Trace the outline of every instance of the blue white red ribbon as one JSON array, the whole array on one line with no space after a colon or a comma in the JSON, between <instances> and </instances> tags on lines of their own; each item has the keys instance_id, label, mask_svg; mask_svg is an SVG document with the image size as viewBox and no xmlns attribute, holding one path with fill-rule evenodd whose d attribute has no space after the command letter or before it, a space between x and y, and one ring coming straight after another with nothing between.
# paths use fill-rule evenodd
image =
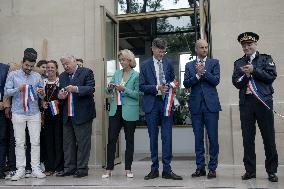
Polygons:
<instances>
[{"instance_id":1,"label":"blue white red ribbon","mask_svg":"<svg viewBox=\"0 0 284 189\"><path fill-rule=\"evenodd\" d=\"M258 92L257 89L257 88L253 79L252 77L247 84L247 86L250 91L262 104L270 110L274 112L273 113L283 118L284 118L284 116L278 113L274 110L271 109L265 102L261 97Z\"/></svg>"},{"instance_id":2,"label":"blue white red ribbon","mask_svg":"<svg viewBox=\"0 0 284 189\"><path fill-rule=\"evenodd\" d=\"M59 110L58 101L56 100L52 101L50 101L49 104L53 117L54 116L58 114L59 114Z\"/></svg>"},{"instance_id":3,"label":"blue white red ribbon","mask_svg":"<svg viewBox=\"0 0 284 189\"><path fill-rule=\"evenodd\" d=\"M169 84L169 91L166 93L165 98L164 114L164 116L170 116L172 111L173 104L175 95L175 89L178 85L178 82L175 80Z\"/></svg>"},{"instance_id":4,"label":"blue white red ribbon","mask_svg":"<svg viewBox=\"0 0 284 189\"><path fill-rule=\"evenodd\" d=\"M74 103L73 94L71 93L69 93L68 98L68 116L73 117L74 115Z\"/></svg>"},{"instance_id":5,"label":"blue white red ribbon","mask_svg":"<svg viewBox=\"0 0 284 189\"><path fill-rule=\"evenodd\" d=\"M36 96L33 88L32 85L30 85L24 84L21 89L22 95L22 99L24 112L26 112L30 110L30 103L33 101L35 101L35 96Z\"/></svg>"},{"instance_id":6,"label":"blue white red ribbon","mask_svg":"<svg viewBox=\"0 0 284 189\"><path fill-rule=\"evenodd\" d=\"M116 90L116 104L119 105L124 105L124 92Z\"/></svg>"}]
</instances>

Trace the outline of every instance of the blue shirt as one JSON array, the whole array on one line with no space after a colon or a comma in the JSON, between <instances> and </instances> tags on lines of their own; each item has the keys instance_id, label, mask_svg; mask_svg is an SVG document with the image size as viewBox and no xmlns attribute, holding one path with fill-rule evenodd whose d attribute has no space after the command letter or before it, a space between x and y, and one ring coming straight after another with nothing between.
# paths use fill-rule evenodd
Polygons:
<instances>
[{"instance_id":1,"label":"blue shirt","mask_svg":"<svg viewBox=\"0 0 284 189\"><path fill-rule=\"evenodd\" d=\"M34 115L38 113L39 113L38 97L39 96L35 94L35 101L30 101L30 109L25 112L24 111L23 106L23 102L22 93L20 89L23 84L32 85L33 88L36 94L36 90L39 85L43 85L43 81L40 74L33 71L28 75L21 69L9 73L6 81L5 88L5 95L8 96L12 96L12 113L26 115ZM40 96L41 99L45 96Z\"/></svg>"}]
</instances>

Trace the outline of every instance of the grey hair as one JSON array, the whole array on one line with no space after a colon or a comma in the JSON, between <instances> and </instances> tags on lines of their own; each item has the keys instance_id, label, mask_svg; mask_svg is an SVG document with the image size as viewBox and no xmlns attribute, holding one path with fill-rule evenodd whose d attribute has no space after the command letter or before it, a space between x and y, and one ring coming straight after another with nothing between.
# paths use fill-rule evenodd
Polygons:
<instances>
[{"instance_id":1,"label":"grey hair","mask_svg":"<svg viewBox=\"0 0 284 189\"><path fill-rule=\"evenodd\" d=\"M120 50L118 54L118 57L123 57L129 60L130 60L130 66L131 68L135 68L136 67L136 63L135 56L133 52L127 49L122 49L124 50Z\"/></svg>"},{"instance_id":2,"label":"grey hair","mask_svg":"<svg viewBox=\"0 0 284 189\"><path fill-rule=\"evenodd\" d=\"M65 59L66 59L72 62L76 62L76 60L75 56L74 56L70 54L63 54L65 55L61 56L60 60L61 62Z\"/></svg>"},{"instance_id":3,"label":"grey hair","mask_svg":"<svg viewBox=\"0 0 284 189\"><path fill-rule=\"evenodd\" d=\"M166 49L167 47L167 43L164 39L160 38L155 38L152 43L152 47L155 47L161 49Z\"/></svg>"}]
</instances>

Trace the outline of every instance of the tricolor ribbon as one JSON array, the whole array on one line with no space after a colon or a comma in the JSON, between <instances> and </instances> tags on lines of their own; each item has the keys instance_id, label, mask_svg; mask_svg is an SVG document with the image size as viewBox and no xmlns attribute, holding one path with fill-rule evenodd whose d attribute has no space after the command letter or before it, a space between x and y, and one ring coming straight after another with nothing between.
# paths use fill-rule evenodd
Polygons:
<instances>
[{"instance_id":1,"label":"tricolor ribbon","mask_svg":"<svg viewBox=\"0 0 284 189\"><path fill-rule=\"evenodd\" d=\"M270 110L274 112L273 113L283 118L284 118L284 116L278 113L274 110L271 109L265 102L261 97L259 94L257 90L257 88L253 79L252 77L247 84L248 89L249 89L254 96L266 107Z\"/></svg>"},{"instance_id":2,"label":"tricolor ribbon","mask_svg":"<svg viewBox=\"0 0 284 189\"><path fill-rule=\"evenodd\" d=\"M68 98L68 116L73 117L74 115L74 103L73 94L71 93L69 93Z\"/></svg>"},{"instance_id":3,"label":"tricolor ribbon","mask_svg":"<svg viewBox=\"0 0 284 189\"><path fill-rule=\"evenodd\" d=\"M56 100L52 101L50 101L49 104L53 117L54 116L58 114L59 114L59 112L58 101Z\"/></svg>"},{"instance_id":4,"label":"tricolor ribbon","mask_svg":"<svg viewBox=\"0 0 284 189\"><path fill-rule=\"evenodd\" d=\"M166 93L165 98L164 114L164 116L170 116L171 114L171 112L173 105L175 95L174 91L175 93L175 89L178 85L178 82L175 80L168 85L169 87L169 91Z\"/></svg>"},{"instance_id":5,"label":"tricolor ribbon","mask_svg":"<svg viewBox=\"0 0 284 189\"><path fill-rule=\"evenodd\" d=\"M119 105L124 105L124 92L116 90L116 104Z\"/></svg>"},{"instance_id":6,"label":"tricolor ribbon","mask_svg":"<svg viewBox=\"0 0 284 189\"><path fill-rule=\"evenodd\" d=\"M22 99L24 112L26 112L30 110L30 102L35 101L35 96L36 96L33 88L32 85L28 85L24 84L21 88L22 94Z\"/></svg>"}]
</instances>

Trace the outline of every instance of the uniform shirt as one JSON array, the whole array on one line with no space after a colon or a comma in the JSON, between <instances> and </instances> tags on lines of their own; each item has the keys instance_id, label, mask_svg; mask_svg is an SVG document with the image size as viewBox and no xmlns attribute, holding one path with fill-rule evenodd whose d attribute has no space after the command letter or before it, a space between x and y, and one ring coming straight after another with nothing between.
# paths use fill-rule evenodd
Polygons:
<instances>
[{"instance_id":1,"label":"uniform shirt","mask_svg":"<svg viewBox=\"0 0 284 189\"><path fill-rule=\"evenodd\" d=\"M251 64L256 55L256 52L254 53L249 57L250 59L249 63ZM247 88L246 93L247 94L252 94L249 88Z\"/></svg>"},{"instance_id":2,"label":"uniform shirt","mask_svg":"<svg viewBox=\"0 0 284 189\"><path fill-rule=\"evenodd\" d=\"M32 85L33 89L37 95L36 91L37 87L40 83L43 83L41 76L41 75L33 71L28 75L21 69L17 70L10 73L9 74L6 81L5 90L5 95L13 97L12 102L12 113L24 115L34 115L40 112L39 111L38 98L36 94L35 99L35 101L31 102L30 103L30 109L24 113L23 104L22 92L20 92L20 89L23 84ZM45 96L40 96L41 99Z\"/></svg>"}]
</instances>

